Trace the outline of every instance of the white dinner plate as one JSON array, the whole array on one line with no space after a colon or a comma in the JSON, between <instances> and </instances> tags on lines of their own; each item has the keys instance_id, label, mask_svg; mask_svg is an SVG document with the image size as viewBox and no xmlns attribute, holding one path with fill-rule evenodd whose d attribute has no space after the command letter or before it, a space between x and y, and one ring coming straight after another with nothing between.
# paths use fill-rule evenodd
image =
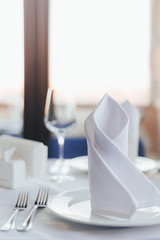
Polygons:
<instances>
[{"instance_id":1,"label":"white dinner plate","mask_svg":"<svg viewBox=\"0 0 160 240\"><path fill-rule=\"evenodd\" d=\"M146 172L156 169L157 165L157 161L153 160L149 158L143 157L138 156L135 160L135 164L141 171L145 173ZM88 172L88 156L81 156L79 157L74 158L70 160L68 160L68 162L70 167L76 170L85 171L83 172Z\"/></svg>"},{"instance_id":2,"label":"white dinner plate","mask_svg":"<svg viewBox=\"0 0 160 240\"><path fill-rule=\"evenodd\" d=\"M70 167L76 170L79 170L84 172L88 172L88 156L81 156L68 160L69 164Z\"/></svg>"},{"instance_id":3,"label":"white dinner plate","mask_svg":"<svg viewBox=\"0 0 160 240\"><path fill-rule=\"evenodd\" d=\"M69 191L56 195L49 199L47 207L51 213L55 214L64 219L76 222L85 224L101 226L116 227L129 227L146 226L151 225L160 224L160 207L152 207L148 208L140 209L133 215L131 219L125 219L113 217L103 217L96 215L92 214L90 204L90 200L89 189L79 189L77 190Z\"/></svg>"},{"instance_id":4,"label":"white dinner plate","mask_svg":"<svg viewBox=\"0 0 160 240\"><path fill-rule=\"evenodd\" d=\"M141 171L145 173L146 172L153 170L157 168L157 161L154 160L149 158L144 157L140 157L140 156L135 159L135 164Z\"/></svg>"}]
</instances>

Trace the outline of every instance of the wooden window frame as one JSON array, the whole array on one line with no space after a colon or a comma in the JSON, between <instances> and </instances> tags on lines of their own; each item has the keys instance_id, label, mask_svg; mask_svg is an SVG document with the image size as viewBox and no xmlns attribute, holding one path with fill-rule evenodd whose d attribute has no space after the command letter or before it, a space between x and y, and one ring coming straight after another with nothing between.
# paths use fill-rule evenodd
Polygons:
<instances>
[{"instance_id":1,"label":"wooden window frame","mask_svg":"<svg viewBox=\"0 0 160 240\"><path fill-rule=\"evenodd\" d=\"M48 0L24 0L24 63L25 67L24 80L24 120L23 137L25 138L43 142L45 143L48 137L48 132L45 127L43 120L45 101L46 94L48 86L48 4L49 6Z\"/></svg>"}]
</instances>

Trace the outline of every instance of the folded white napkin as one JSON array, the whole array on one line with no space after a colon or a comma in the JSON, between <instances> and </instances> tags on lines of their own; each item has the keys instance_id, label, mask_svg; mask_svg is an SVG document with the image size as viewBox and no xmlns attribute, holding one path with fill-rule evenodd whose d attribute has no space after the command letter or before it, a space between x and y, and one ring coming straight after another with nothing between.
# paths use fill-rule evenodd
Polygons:
<instances>
[{"instance_id":1,"label":"folded white napkin","mask_svg":"<svg viewBox=\"0 0 160 240\"><path fill-rule=\"evenodd\" d=\"M89 115L85 122L85 130L87 138L88 146L89 175L90 185L90 199L92 212L96 214L130 218L135 212L139 208L154 206L160 204L160 193L152 183L135 165L128 156L128 139L129 119L127 114L123 107L116 102L116 101L106 94L98 105L94 112Z\"/></svg>"},{"instance_id":2,"label":"folded white napkin","mask_svg":"<svg viewBox=\"0 0 160 240\"><path fill-rule=\"evenodd\" d=\"M135 106L130 103L131 102L125 101L122 105L122 106L126 112L128 116L129 120L129 125L128 142L128 155L131 160L135 161L138 155L139 139L140 122L141 114L139 109Z\"/></svg>"}]
</instances>

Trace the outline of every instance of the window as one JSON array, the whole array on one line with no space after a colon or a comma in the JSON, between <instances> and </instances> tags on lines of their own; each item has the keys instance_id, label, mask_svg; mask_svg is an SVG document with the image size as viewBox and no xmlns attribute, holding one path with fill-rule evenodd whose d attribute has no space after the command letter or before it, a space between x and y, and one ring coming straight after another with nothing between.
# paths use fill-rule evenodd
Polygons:
<instances>
[{"instance_id":1,"label":"window","mask_svg":"<svg viewBox=\"0 0 160 240\"><path fill-rule=\"evenodd\" d=\"M1 132L5 131L15 133L19 133L22 129L22 116L21 116L23 105L23 94L24 72L24 59L23 28L23 0L4 0L0 2L0 27L1 31L0 48L0 80L0 130Z\"/></svg>"},{"instance_id":2,"label":"window","mask_svg":"<svg viewBox=\"0 0 160 240\"><path fill-rule=\"evenodd\" d=\"M120 101L127 99L136 104L145 105L149 103L150 99L150 78L149 65L150 43L150 0L134 1L128 0L52 0L50 2L49 33L49 76L51 86L56 89L62 88L67 91L76 96L77 103L82 104L96 104L101 98L107 92Z\"/></svg>"}]
</instances>

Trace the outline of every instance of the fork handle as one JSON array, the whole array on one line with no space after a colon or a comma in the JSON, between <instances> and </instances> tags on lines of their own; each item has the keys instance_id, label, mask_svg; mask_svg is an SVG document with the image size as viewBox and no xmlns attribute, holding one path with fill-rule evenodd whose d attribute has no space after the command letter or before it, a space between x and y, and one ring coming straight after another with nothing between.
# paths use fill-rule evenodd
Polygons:
<instances>
[{"instance_id":1,"label":"fork handle","mask_svg":"<svg viewBox=\"0 0 160 240\"><path fill-rule=\"evenodd\" d=\"M23 221L22 225L18 226L17 229L19 231L28 231L32 228L33 222L33 217L36 211L36 209L39 207L36 205L34 205L31 210L28 216L24 222Z\"/></svg>"},{"instance_id":2,"label":"fork handle","mask_svg":"<svg viewBox=\"0 0 160 240\"><path fill-rule=\"evenodd\" d=\"M14 211L6 223L2 226L0 230L3 231L7 231L11 230L15 228L15 219L17 214L19 210L20 209L15 209Z\"/></svg>"}]
</instances>

